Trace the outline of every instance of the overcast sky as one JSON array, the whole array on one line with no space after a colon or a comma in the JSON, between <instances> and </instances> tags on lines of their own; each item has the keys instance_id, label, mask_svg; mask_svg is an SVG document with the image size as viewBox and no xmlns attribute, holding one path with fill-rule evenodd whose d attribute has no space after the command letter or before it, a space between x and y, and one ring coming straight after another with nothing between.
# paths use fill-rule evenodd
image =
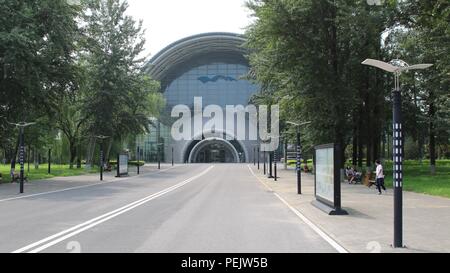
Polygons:
<instances>
[{"instance_id":1,"label":"overcast sky","mask_svg":"<svg viewBox=\"0 0 450 273\"><path fill-rule=\"evenodd\" d=\"M168 44L185 37L196 34L206 32L214 32L221 31L228 32L243 33L245 28L251 22L250 13L244 6L245 0L128 0L129 5L128 14L138 19L142 19L144 27L146 30L146 55L150 54L154 55Z\"/></svg>"}]
</instances>

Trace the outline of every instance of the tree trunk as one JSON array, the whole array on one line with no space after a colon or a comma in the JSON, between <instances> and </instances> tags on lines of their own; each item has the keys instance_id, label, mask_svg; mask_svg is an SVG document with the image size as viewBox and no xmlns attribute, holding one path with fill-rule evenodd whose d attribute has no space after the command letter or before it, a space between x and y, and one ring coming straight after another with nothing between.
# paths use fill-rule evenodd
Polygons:
<instances>
[{"instance_id":1,"label":"tree trunk","mask_svg":"<svg viewBox=\"0 0 450 273\"><path fill-rule=\"evenodd\" d=\"M431 175L435 175L436 173L436 137L435 126L434 122L436 113L435 96L433 91L430 91L428 100L429 100L429 132L429 137L430 167Z\"/></svg>"},{"instance_id":2,"label":"tree trunk","mask_svg":"<svg viewBox=\"0 0 450 273\"><path fill-rule=\"evenodd\" d=\"M430 167L431 175L435 175L436 173L436 147L435 134L434 121L436 109L435 110L434 102L430 102L429 116L430 120L429 127L429 139L430 159Z\"/></svg>"},{"instance_id":3,"label":"tree trunk","mask_svg":"<svg viewBox=\"0 0 450 273\"><path fill-rule=\"evenodd\" d=\"M14 170L15 170L17 154L19 149L20 141L20 132L19 135L17 139L16 146L15 146L13 154L11 156L11 171Z\"/></svg>"},{"instance_id":4,"label":"tree trunk","mask_svg":"<svg viewBox=\"0 0 450 273\"><path fill-rule=\"evenodd\" d=\"M78 141L77 148L77 169L81 169L81 143L82 142Z\"/></svg>"},{"instance_id":5,"label":"tree trunk","mask_svg":"<svg viewBox=\"0 0 450 273\"><path fill-rule=\"evenodd\" d=\"M73 169L73 165L76 157L77 146L76 143L76 139L72 138L68 138L69 144L69 168L72 169Z\"/></svg>"},{"instance_id":6,"label":"tree trunk","mask_svg":"<svg viewBox=\"0 0 450 273\"><path fill-rule=\"evenodd\" d=\"M352 165L355 166L357 165L358 153L358 131L357 126L354 126L353 133L352 156Z\"/></svg>"},{"instance_id":7,"label":"tree trunk","mask_svg":"<svg viewBox=\"0 0 450 273\"><path fill-rule=\"evenodd\" d=\"M363 114L362 106L359 106L359 110L358 127L359 128L358 133L358 167L361 169L363 166L363 155L364 157L363 150L363 127L362 112Z\"/></svg>"},{"instance_id":8,"label":"tree trunk","mask_svg":"<svg viewBox=\"0 0 450 273\"><path fill-rule=\"evenodd\" d=\"M105 160L106 158L105 162L109 163L110 159L110 152L112 147L113 141L112 137L111 139L110 137L108 144L107 151L106 149Z\"/></svg>"},{"instance_id":9,"label":"tree trunk","mask_svg":"<svg viewBox=\"0 0 450 273\"><path fill-rule=\"evenodd\" d=\"M89 141L89 144L86 153L86 165L88 166L92 166L93 164L93 159L95 150L96 142L96 138L92 137L91 137Z\"/></svg>"}]
</instances>

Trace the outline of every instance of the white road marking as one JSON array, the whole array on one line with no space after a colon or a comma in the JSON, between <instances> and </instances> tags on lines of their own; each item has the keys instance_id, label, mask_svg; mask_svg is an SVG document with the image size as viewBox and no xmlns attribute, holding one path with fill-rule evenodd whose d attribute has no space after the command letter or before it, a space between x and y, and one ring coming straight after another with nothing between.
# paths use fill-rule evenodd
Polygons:
<instances>
[{"instance_id":1,"label":"white road marking","mask_svg":"<svg viewBox=\"0 0 450 273\"><path fill-rule=\"evenodd\" d=\"M134 202L115 210L85 222L76 226L63 231L48 237L19 249L12 252L13 253L20 253L28 251L28 253L36 253L46 249L58 243L74 236L80 233L129 211L146 203L157 198L175 190L193 181L209 172L215 166L210 166L209 168L197 175L183 181L173 186L161 191Z\"/></svg>"},{"instance_id":2,"label":"white road marking","mask_svg":"<svg viewBox=\"0 0 450 273\"><path fill-rule=\"evenodd\" d=\"M268 185L257 176L253 171L250 166L251 165L247 165L247 166L254 177L261 183L265 186L282 202L295 214L314 231L335 249L340 253L349 253L348 251L333 239L321 229L316 225L312 222L305 216L292 206L283 198L278 194Z\"/></svg>"},{"instance_id":3,"label":"white road marking","mask_svg":"<svg viewBox=\"0 0 450 273\"><path fill-rule=\"evenodd\" d=\"M67 188L64 189L45 192L27 195L9 198L0 200L0 202L12 201L13 200L28 198L45 195L73 190L79 189L101 185L107 184L120 181L125 181L134 178L145 177L151 174L159 173L167 171L174 168L178 167L179 166L174 166L167 169L161 170L154 173L150 173L139 176L135 176L124 178L117 178L110 181L92 184L86 185Z\"/></svg>"}]
</instances>

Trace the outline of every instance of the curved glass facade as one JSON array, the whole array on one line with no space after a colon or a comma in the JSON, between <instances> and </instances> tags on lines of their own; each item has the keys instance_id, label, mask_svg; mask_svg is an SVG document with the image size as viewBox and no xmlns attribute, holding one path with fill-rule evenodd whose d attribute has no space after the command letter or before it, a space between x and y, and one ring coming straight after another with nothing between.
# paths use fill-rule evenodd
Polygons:
<instances>
[{"instance_id":1,"label":"curved glass facade","mask_svg":"<svg viewBox=\"0 0 450 273\"><path fill-rule=\"evenodd\" d=\"M204 145L195 147L202 140L194 139L174 141L170 133L172 124L175 120L171 115L173 107L177 105L186 105L193 109L194 97L201 97L203 108L213 104L223 108L229 105L235 106L240 105L247 106L251 97L259 90L258 86L245 79L249 71L249 66L245 56L247 52L241 46L246 40L240 35L228 33L206 33L185 38L174 43L165 48L151 59L148 66L150 76L161 82L162 91L166 101L166 108L160 117L160 122L157 127L154 122L150 129L150 134L137 139L137 145L143 149L142 157L151 162L158 157L154 154L159 154L161 160L167 162L173 161L177 163L192 162L248 162L252 157L255 143L249 140L226 140L222 142L214 141L203 135ZM214 128L219 131L225 128ZM231 134L226 137L236 137Z\"/></svg>"},{"instance_id":2,"label":"curved glass facade","mask_svg":"<svg viewBox=\"0 0 450 273\"><path fill-rule=\"evenodd\" d=\"M243 78L248 72L248 67L241 64L231 64L218 62L204 65L193 68L183 74L170 83L166 89L164 94L168 109L172 109L173 106L180 104L187 105L193 107L194 97L202 97L204 106L215 104L224 107L227 105L247 105L251 96L257 91L257 87Z\"/></svg>"}]
</instances>

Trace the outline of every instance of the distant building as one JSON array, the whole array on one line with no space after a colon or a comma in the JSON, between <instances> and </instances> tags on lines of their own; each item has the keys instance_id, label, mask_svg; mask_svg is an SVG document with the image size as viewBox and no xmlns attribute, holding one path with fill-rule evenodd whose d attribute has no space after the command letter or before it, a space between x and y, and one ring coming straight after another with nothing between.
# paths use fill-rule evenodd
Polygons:
<instances>
[{"instance_id":1,"label":"distant building","mask_svg":"<svg viewBox=\"0 0 450 273\"><path fill-rule=\"evenodd\" d=\"M229 132L226 128L215 128L223 133L223 138L213 138L202 135L198 140L191 140L173 141L170 132L174 119L169 116L174 105L186 105L193 109L194 97L202 97L204 107L211 104L218 105L223 108L227 105L247 105L252 95L258 91L259 87L244 79L249 70L249 65L245 56L247 52L242 46L245 40L241 35L229 33L206 33L185 38L171 44L162 50L151 59L147 65L147 71L152 78L161 82L161 86L167 105L160 121L152 120L152 131L150 135L138 137L138 145L142 148L141 156L147 161L153 162L157 160L157 136L160 135L160 155L163 162L170 162L172 158L172 148L175 163L191 162L196 163L224 162L248 162L253 161L253 150L257 142L248 140L228 140L230 136L226 137Z\"/></svg>"}]
</instances>

